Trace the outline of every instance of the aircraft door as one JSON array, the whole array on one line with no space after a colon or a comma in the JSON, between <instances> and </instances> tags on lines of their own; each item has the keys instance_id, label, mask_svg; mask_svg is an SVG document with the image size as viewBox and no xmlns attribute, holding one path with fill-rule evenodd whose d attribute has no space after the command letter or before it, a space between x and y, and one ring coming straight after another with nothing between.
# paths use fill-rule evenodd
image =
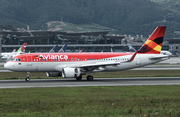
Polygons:
<instances>
[{"instance_id":1,"label":"aircraft door","mask_svg":"<svg viewBox=\"0 0 180 117\"><path fill-rule=\"evenodd\" d=\"M136 65L141 65L141 56L139 55L135 56L137 57L136 61Z\"/></svg>"},{"instance_id":2,"label":"aircraft door","mask_svg":"<svg viewBox=\"0 0 180 117\"><path fill-rule=\"evenodd\" d=\"M27 67L32 67L32 56L26 56L27 60Z\"/></svg>"}]
</instances>

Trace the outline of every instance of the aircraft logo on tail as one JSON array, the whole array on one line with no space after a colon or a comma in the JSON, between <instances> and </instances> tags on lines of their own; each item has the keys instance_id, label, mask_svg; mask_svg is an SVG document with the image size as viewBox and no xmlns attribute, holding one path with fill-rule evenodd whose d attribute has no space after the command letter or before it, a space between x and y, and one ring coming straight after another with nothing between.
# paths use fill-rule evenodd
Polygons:
<instances>
[{"instance_id":1,"label":"aircraft logo on tail","mask_svg":"<svg viewBox=\"0 0 180 117\"><path fill-rule=\"evenodd\" d=\"M138 53L142 53L153 54L160 54L163 42L165 32L166 26L159 26L159 28L158 26L149 38L144 44L138 51Z\"/></svg>"},{"instance_id":2,"label":"aircraft logo on tail","mask_svg":"<svg viewBox=\"0 0 180 117\"><path fill-rule=\"evenodd\" d=\"M16 52L16 50L15 48L12 52L12 53Z\"/></svg>"},{"instance_id":3,"label":"aircraft logo on tail","mask_svg":"<svg viewBox=\"0 0 180 117\"><path fill-rule=\"evenodd\" d=\"M48 52L51 53L56 53L58 48L58 45L56 45Z\"/></svg>"},{"instance_id":4,"label":"aircraft logo on tail","mask_svg":"<svg viewBox=\"0 0 180 117\"><path fill-rule=\"evenodd\" d=\"M128 42L127 44L130 52L136 52L136 51Z\"/></svg>"},{"instance_id":5,"label":"aircraft logo on tail","mask_svg":"<svg viewBox=\"0 0 180 117\"><path fill-rule=\"evenodd\" d=\"M57 52L60 53L65 53L67 46L67 44L63 45L63 47Z\"/></svg>"},{"instance_id":6,"label":"aircraft logo on tail","mask_svg":"<svg viewBox=\"0 0 180 117\"><path fill-rule=\"evenodd\" d=\"M25 43L15 52L19 53L22 52L26 52L25 51L27 43Z\"/></svg>"}]
</instances>

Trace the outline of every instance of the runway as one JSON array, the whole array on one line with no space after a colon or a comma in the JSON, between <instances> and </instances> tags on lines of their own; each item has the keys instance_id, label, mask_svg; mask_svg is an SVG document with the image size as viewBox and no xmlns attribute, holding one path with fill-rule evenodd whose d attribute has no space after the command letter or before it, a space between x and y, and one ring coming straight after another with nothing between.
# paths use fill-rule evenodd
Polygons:
<instances>
[{"instance_id":1,"label":"runway","mask_svg":"<svg viewBox=\"0 0 180 117\"><path fill-rule=\"evenodd\" d=\"M88 81L85 79L84 79L81 81L77 81L74 79L32 79L28 82L27 82L24 80L0 80L0 88L29 88L48 87L75 87L94 86L133 86L158 85L180 85L180 78L178 77L148 77L144 78L94 78L94 81Z\"/></svg>"}]
</instances>

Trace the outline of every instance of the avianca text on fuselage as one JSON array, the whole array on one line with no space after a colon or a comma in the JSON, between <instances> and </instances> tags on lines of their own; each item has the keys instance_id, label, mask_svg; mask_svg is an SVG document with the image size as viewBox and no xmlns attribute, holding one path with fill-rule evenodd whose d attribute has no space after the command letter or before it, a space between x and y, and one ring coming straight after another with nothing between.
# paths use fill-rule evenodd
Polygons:
<instances>
[{"instance_id":1,"label":"avianca text on fuselage","mask_svg":"<svg viewBox=\"0 0 180 117\"><path fill-rule=\"evenodd\" d=\"M43 59L47 60L52 59L61 60L59 59L63 60L62 59L68 60L68 55L61 55L63 54L59 55L53 55L49 54L45 55L44 54L40 54L40 55L36 57L40 59L39 60Z\"/></svg>"}]
</instances>

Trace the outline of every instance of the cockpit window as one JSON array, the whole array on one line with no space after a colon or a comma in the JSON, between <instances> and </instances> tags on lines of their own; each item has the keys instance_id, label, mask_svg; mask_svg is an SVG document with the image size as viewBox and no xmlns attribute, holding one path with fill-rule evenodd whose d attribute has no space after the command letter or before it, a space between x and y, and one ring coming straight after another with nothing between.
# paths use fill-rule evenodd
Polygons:
<instances>
[{"instance_id":1,"label":"cockpit window","mask_svg":"<svg viewBox=\"0 0 180 117\"><path fill-rule=\"evenodd\" d=\"M21 61L21 59L20 58L17 58L13 59L13 61Z\"/></svg>"}]
</instances>

